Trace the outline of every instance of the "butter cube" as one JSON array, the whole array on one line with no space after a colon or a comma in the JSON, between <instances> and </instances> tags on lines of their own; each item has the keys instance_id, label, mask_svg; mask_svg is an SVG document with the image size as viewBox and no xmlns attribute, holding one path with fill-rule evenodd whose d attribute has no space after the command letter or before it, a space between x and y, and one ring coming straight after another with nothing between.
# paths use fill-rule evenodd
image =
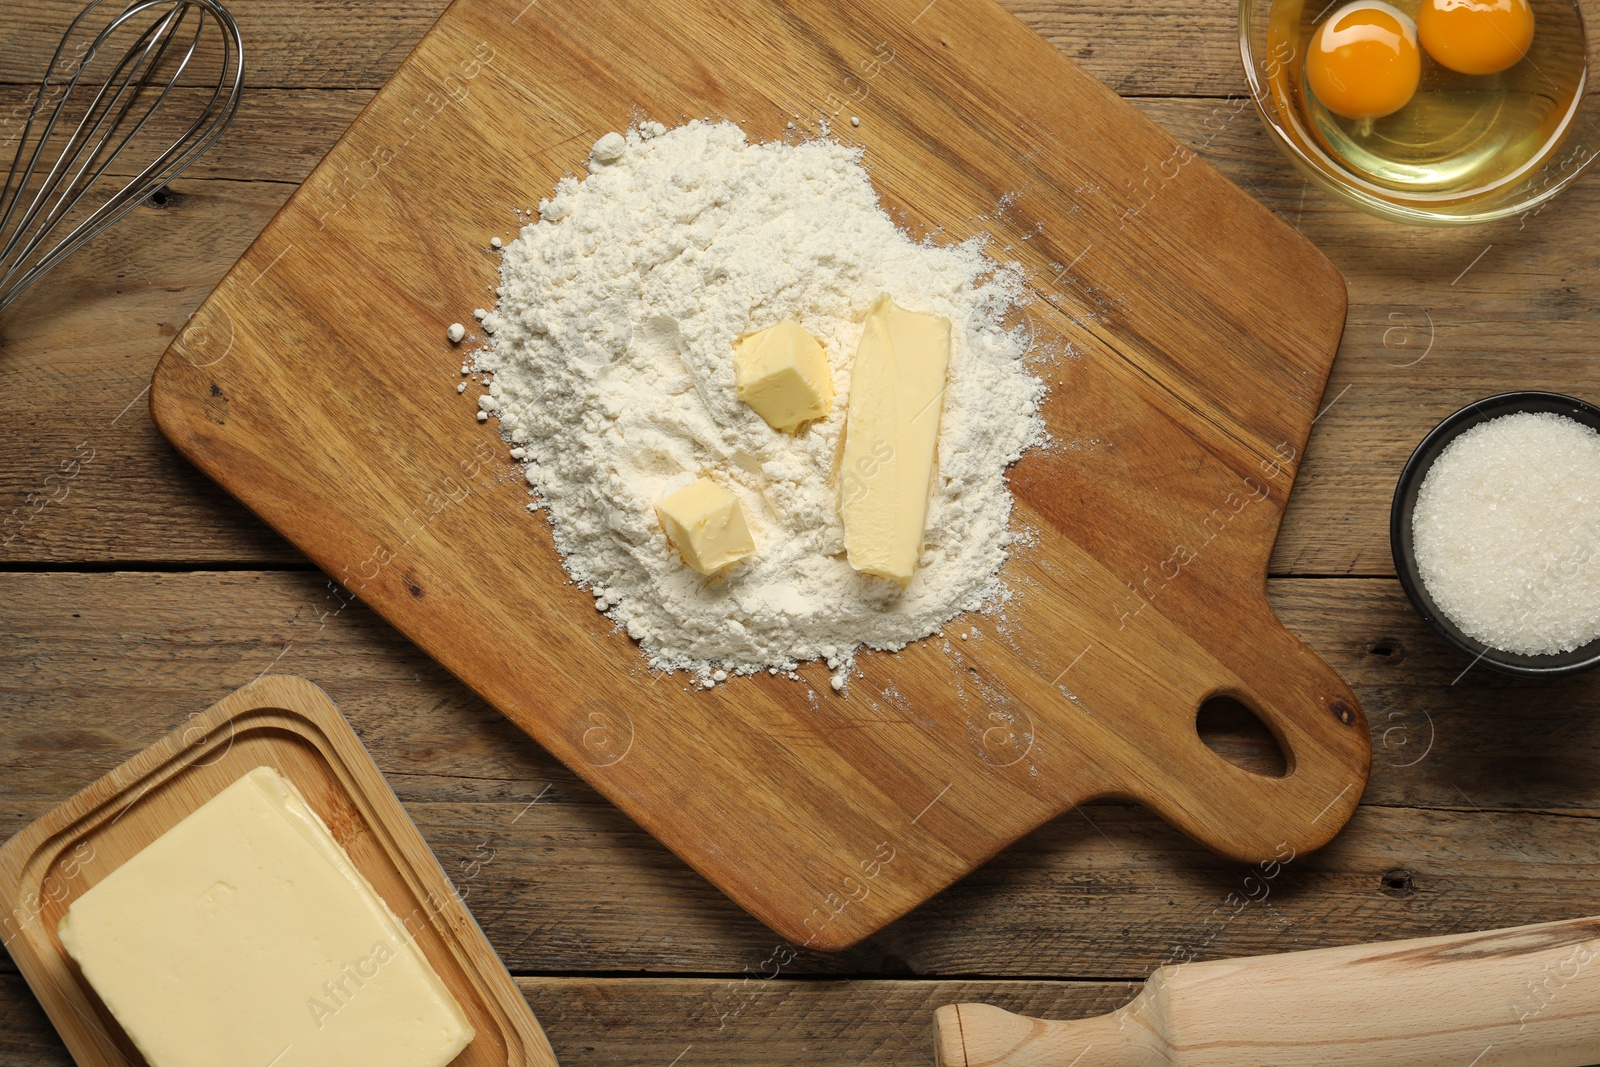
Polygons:
<instances>
[{"instance_id":1,"label":"butter cube","mask_svg":"<svg viewBox=\"0 0 1600 1067\"><path fill-rule=\"evenodd\" d=\"M663 497L656 505L657 514L669 539L687 564L701 574L709 575L753 553L756 549L741 506L735 494L704 477Z\"/></svg>"},{"instance_id":2,"label":"butter cube","mask_svg":"<svg viewBox=\"0 0 1600 1067\"><path fill-rule=\"evenodd\" d=\"M852 369L840 482L840 507L849 562L856 570L906 584L912 578L920 556L933 475L951 341L951 322L942 316L905 310L883 293L870 308Z\"/></svg>"},{"instance_id":3,"label":"butter cube","mask_svg":"<svg viewBox=\"0 0 1600 1067\"><path fill-rule=\"evenodd\" d=\"M834 395L830 368L820 342L792 319L786 319L776 325L745 336L735 342L735 386L737 395L775 429L791 433L804 422L826 416L831 409Z\"/></svg>"},{"instance_id":4,"label":"butter cube","mask_svg":"<svg viewBox=\"0 0 1600 1067\"><path fill-rule=\"evenodd\" d=\"M444 1067L475 1037L471 1024L416 944L415 930L396 918L289 781L267 766L248 772L74 900L57 928L60 940L150 1067L214 1067L219 1064L295 1067ZM428 923L429 917L418 913L407 922Z\"/></svg>"}]
</instances>

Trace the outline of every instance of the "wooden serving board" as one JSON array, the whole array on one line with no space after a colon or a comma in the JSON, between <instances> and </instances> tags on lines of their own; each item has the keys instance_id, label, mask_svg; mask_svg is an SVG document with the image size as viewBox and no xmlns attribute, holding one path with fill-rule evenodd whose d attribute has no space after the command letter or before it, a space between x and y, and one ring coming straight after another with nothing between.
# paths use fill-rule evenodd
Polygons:
<instances>
[{"instance_id":1,"label":"wooden serving board","mask_svg":"<svg viewBox=\"0 0 1600 1067\"><path fill-rule=\"evenodd\" d=\"M146 1062L89 986L55 935L57 926L72 902L147 845L254 767L271 766L292 780L356 866L402 922L471 1021L477 1034L452 1067L555 1067L556 1059L525 1000L418 832L347 723L321 689L300 678L272 676L244 686L35 821L0 847L0 908L6 947L80 1067L126 1067Z\"/></svg>"},{"instance_id":2,"label":"wooden serving board","mask_svg":"<svg viewBox=\"0 0 1600 1067\"><path fill-rule=\"evenodd\" d=\"M1354 811L1370 759L1366 724L1348 687L1272 616L1263 592L1266 561L1344 324L1343 280L1309 243L989 0L714 0L692 4L457 0L178 337L159 365L150 401L158 423L180 450L733 898L795 943L830 950L856 943L1074 803L1109 794L1137 799L1212 848L1250 862L1322 845ZM992 235L996 257L1021 261L1039 298L1025 313L1038 345L1068 353L1047 366L1052 448L1029 455L1011 473L1019 523L1038 535L1006 568L1017 595L1000 619L976 617L893 655L869 655L845 695L834 695L819 664L804 671L805 684L763 675L703 691L647 671L638 649L569 584L504 444L454 389L461 352L445 343L445 326L491 301L498 260L486 246L566 174L581 171L593 140L636 119L733 118L756 140L798 136L822 117L861 145L883 203L915 234ZM1196 708L1219 693L1246 702L1281 740L1291 770L1279 779L1248 772L1215 755L1196 735Z\"/></svg>"}]
</instances>

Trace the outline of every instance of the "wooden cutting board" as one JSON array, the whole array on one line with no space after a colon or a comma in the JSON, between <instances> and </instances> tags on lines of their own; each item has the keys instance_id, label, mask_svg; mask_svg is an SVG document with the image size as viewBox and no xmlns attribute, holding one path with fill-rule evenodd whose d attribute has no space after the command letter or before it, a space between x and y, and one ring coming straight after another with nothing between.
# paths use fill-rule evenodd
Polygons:
<instances>
[{"instance_id":1,"label":"wooden cutting board","mask_svg":"<svg viewBox=\"0 0 1600 1067\"><path fill-rule=\"evenodd\" d=\"M555 1067L556 1059L527 1003L465 906L466 890L457 892L345 720L322 690L301 678L270 676L237 690L23 829L0 848L0 925L6 947L80 1067L125 1067L147 1063L79 972L55 933L71 902L233 782L256 767L269 765L291 780L330 829L355 866L403 924L469 1018L477 1034L451 1067Z\"/></svg>"},{"instance_id":2,"label":"wooden cutting board","mask_svg":"<svg viewBox=\"0 0 1600 1067\"><path fill-rule=\"evenodd\" d=\"M457 0L178 337L155 373L154 417L181 451L743 906L798 945L837 950L867 936L1077 801L1108 795L1136 798L1215 850L1251 862L1321 845L1349 818L1363 789L1370 751L1366 724L1348 687L1274 618L1264 595L1266 561L1343 326L1343 280L1307 242L989 0L590 2ZM803 671L804 683L760 675L703 692L646 671L641 653L569 583L492 426L475 423L444 328L490 302L498 261L487 245L566 174L581 171L593 140L636 119L734 118L758 141L829 117L841 138L860 143L884 205L915 234L992 235L997 256L1022 262L1039 298L1024 314L1038 344L1070 352L1049 366L1051 449L1030 454L1011 473L1019 523L1038 535L1006 568L1017 595L1003 617L966 619L895 655L866 655L845 696L832 693L820 664ZM1288 776L1269 778L1231 765L1197 738L1196 707L1220 693L1254 708L1288 751Z\"/></svg>"}]
</instances>

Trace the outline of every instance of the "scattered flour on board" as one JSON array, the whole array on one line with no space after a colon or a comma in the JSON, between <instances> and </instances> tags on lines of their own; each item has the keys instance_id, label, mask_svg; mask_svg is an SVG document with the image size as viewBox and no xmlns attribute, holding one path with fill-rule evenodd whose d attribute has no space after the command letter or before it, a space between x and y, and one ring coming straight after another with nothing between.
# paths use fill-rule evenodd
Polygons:
<instances>
[{"instance_id":1,"label":"scattered flour on board","mask_svg":"<svg viewBox=\"0 0 1600 1067\"><path fill-rule=\"evenodd\" d=\"M1026 336L1002 320L1025 296L1021 275L986 258L977 240L949 247L911 241L880 207L858 151L829 140L751 145L737 125L695 121L672 130L653 122L596 141L584 179L565 178L503 254L498 306L482 320L491 343L474 358L493 379L480 403L510 441L550 519L567 571L644 650L653 669L690 670L707 686L731 673L788 672L804 661L823 658L841 681L861 645L889 651L936 632L951 617L1005 600L998 572L1015 537L1004 469L1045 437L1038 407L1045 387L1026 369ZM922 563L908 588L855 572L845 558L836 479L854 353L868 306L884 291L908 309L944 314L953 323L953 347ZM794 437L775 431L734 395L733 340L791 315L825 344L837 395L833 412ZM658 524L653 502L686 475L709 475L739 497L757 543L756 554L710 579L684 566Z\"/></svg>"}]
</instances>

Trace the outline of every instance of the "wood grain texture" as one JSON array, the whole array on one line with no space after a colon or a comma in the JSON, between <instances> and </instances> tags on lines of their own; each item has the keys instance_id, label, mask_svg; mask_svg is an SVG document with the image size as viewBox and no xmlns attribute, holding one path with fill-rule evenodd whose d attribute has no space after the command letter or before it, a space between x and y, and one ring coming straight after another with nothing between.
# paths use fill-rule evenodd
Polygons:
<instances>
[{"instance_id":1,"label":"wood grain texture","mask_svg":"<svg viewBox=\"0 0 1600 1067\"><path fill-rule=\"evenodd\" d=\"M1227 90L1244 91L1233 34L1237 6L1225 0L1159 0L1137 8L1099 0L1065 6L1042 0L1003 0L1007 10L1122 94L1221 95ZM251 89L296 88L379 88L446 6L446 0L386 0L381 4L329 0L237 0L229 6L238 19L249 53L248 84ZM30 82L37 78L64 26L82 6L76 0L29 0L9 8L0 22L0 82ZM528 18L540 17L538 6Z\"/></svg>"},{"instance_id":2,"label":"wood grain texture","mask_svg":"<svg viewBox=\"0 0 1600 1067\"><path fill-rule=\"evenodd\" d=\"M936 899L846 954L801 954L783 975L853 975L852 981L769 980L728 1025L776 944L765 931L358 602L331 616L343 600L313 573L152 573L152 569L305 566L304 557L172 452L137 401L163 348L280 205L443 8L445 0L234 0L253 59L244 118L161 207L141 208L0 319L0 525L0 568L125 569L129 574L13 573L0 578L0 832L5 836L271 664L318 678L337 699L453 877L478 872L468 899L497 949L524 974L657 972L660 978L519 978L564 1064L659 1063L700 1064L929 1064L933 1006L979 1000L1038 1018L1071 1018L1111 1011L1135 992L1128 984L1085 981L936 982L939 973L1142 977L1179 949L1206 959L1544 921L1600 910L1592 817L1600 808L1600 678L1572 678L1547 687L1471 671L1420 626L1392 581L1274 580L1268 589L1277 612L1350 682L1368 713L1375 758L1366 804L1335 845L1284 871L1269 905L1232 916L1224 898L1251 872L1201 850L1141 810L1099 803L1048 824ZM1479 396L1529 385L1600 398L1600 288L1588 221L1600 207L1600 182L1585 180L1536 217L1451 233L1382 226L1308 188L1264 138L1237 74L1231 0L1141 0L1134 4L1006 0L1009 9L1122 93L1197 93L1214 99L1133 99L1135 105L1318 244L1349 281L1350 315L1326 400L1338 400L1316 423L1271 562L1274 575L1388 575L1387 496L1404 455L1439 418ZM69 1056L10 964L0 957L0 1065L65 1067ZM0 10L0 82L20 80L79 0L17 0ZM47 480L85 442L101 450L64 488ZM503 826L548 784L553 787L507 839ZM1236 756L1260 745L1243 734L1223 742Z\"/></svg>"},{"instance_id":3,"label":"wood grain texture","mask_svg":"<svg viewBox=\"0 0 1600 1067\"><path fill-rule=\"evenodd\" d=\"M536 30L513 0L456 3L174 341L152 384L151 411L177 447L740 903L790 939L833 949L852 945L1071 804L1103 794L1136 797L1197 838L1238 859L1266 860L1280 841L1304 852L1326 841L1353 811L1366 776L1366 735L1349 689L1273 618L1262 591L1267 555L1343 324L1344 283L1310 245L998 8L978 0L786 8L756 0L674 12L619 2L542 15ZM1107 442L1063 457L1027 456L1010 479L1038 546L1013 558L1009 579L1034 591L1008 604L1004 630L1021 637L952 649L930 641L865 661L864 685L894 680L905 701L898 709L761 676L702 693L643 673L635 650L570 589L514 470L441 381L456 361L438 334L495 277L483 205L526 201L580 161L593 131L625 124L641 104L660 114L736 113L755 138L780 135L789 116L872 80L852 106L881 197L915 232L986 233L1023 262L1040 300L1029 312L1041 341L1077 353L1051 371L1073 402L1048 404L1045 419L1057 440ZM1247 701L1285 745L1290 770L1279 779L1243 771L1207 750L1191 727L1197 707L1216 693ZM1018 190L1000 219L983 220L1005 190ZM462 156L460 143L497 144L496 151Z\"/></svg>"},{"instance_id":4,"label":"wood grain texture","mask_svg":"<svg viewBox=\"0 0 1600 1067\"><path fill-rule=\"evenodd\" d=\"M31 293L0 324L0 560L68 563L95 560L285 562L304 558L180 459L152 428L140 395L164 346L289 195L283 181L300 181L370 93L309 92L250 95L244 106L267 112L262 96L294 97L276 108L305 110L303 123L281 110L266 130L240 121L210 159L231 177L257 169L275 179L261 184L180 180L167 206L140 209ZM1139 100L1141 109L1318 242L1350 282L1349 319L1326 398L1337 402L1316 422L1271 562L1272 574L1392 575L1387 538L1388 503L1394 479L1410 450L1439 419L1472 400L1510 389L1535 386L1600 399L1600 299L1584 280L1594 271L1593 250L1575 236L1600 205L1600 183L1583 182L1535 217L1457 233L1388 228L1307 188L1263 137L1254 112L1222 101ZM84 442L109 448L62 488L58 469Z\"/></svg>"},{"instance_id":5,"label":"wood grain texture","mask_svg":"<svg viewBox=\"0 0 1600 1067\"><path fill-rule=\"evenodd\" d=\"M469 779L478 785L457 799L514 803L528 783L548 781L559 766L362 604L316 573L294 571L233 573L9 574L0 577L0 691L6 699L0 778L35 804L66 795L164 733L180 716L208 705L270 667L319 678L385 762L384 773L410 781ZM1600 758L1600 694L1593 679L1580 676L1541 684L1472 669L1418 620L1394 580L1291 580L1273 580L1268 589L1277 612L1349 681L1369 711L1375 769L1365 798L1370 805L1600 813L1600 781L1590 771ZM457 794L404 792L403 800L440 800ZM76 741L63 730L76 721L84 726ZM1229 743L1242 752L1251 744L1242 736Z\"/></svg>"},{"instance_id":6,"label":"wood grain texture","mask_svg":"<svg viewBox=\"0 0 1600 1067\"><path fill-rule=\"evenodd\" d=\"M1054 982L850 980L815 981L737 976L711 979L521 977L516 981L542 1021L563 1067L597 1067L620 1064L666 1064L678 1054L680 1067L793 1067L798 1058L819 1067L925 1067L932 1062L932 1011L950 1000L983 999L1031 1014L1084 1015L1113 1010L1138 988L1115 982ZM18 976L0 972L0 1063L31 1067L71 1067L72 1062Z\"/></svg>"},{"instance_id":7,"label":"wood grain texture","mask_svg":"<svg viewBox=\"0 0 1600 1067\"><path fill-rule=\"evenodd\" d=\"M236 0L227 6L239 24L247 61L247 88L377 88L388 78L445 7L444 0L390 0L382 4L348 3L337 0L305 0L296 4L281 0ZM67 26L85 6L77 0L29 0L24 4L8 5L0 24L0 83L33 84L42 75ZM210 76L204 55L196 57L185 82L201 84Z\"/></svg>"},{"instance_id":8,"label":"wood grain texture","mask_svg":"<svg viewBox=\"0 0 1600 1067\"><path fill-rule=\"evenodd\" d=\"M1208 959L1553 920L1600 907L1592 847L1600 801L1600 698L1592 679L1570 678L1553 687L1474 673L1452 686L1461 669L1409 609L1393 580L1274 581L1272 599L1283 618L1349 679L1369 711L1376 762L1365 804L1339 839L1282 870L1265 905L1233 910L1253 870L1209 853L1137 807L1098 803L1068 814L1030 835L936 898L843 955L800 952L784 974L1078 976L1140 978L1178 952ZM317 677L352 723L509 966L523 973L636 972L736 975L770 957L779 941L358 602L344 607L319 574L287 573L4 575L0 585L0 834L10 834L85 783L269 667Z\"/></svg>"},{"instance_id":9,"label":"wood grain texture","mask_svg":"<svg viewBox=\"0 0 1600 1067\"><path fill-rule=\"evenodd\" d=\"M242 95L236 121L217 143L184 171L183 181L220 178L237 181L298 183L303 180L374 94L372 90L288 89L269 90L256 88ZM149 119L146 135L174 141L211 92L195 88L179 88L172 92L172 107L158 109ZM0 157L15 146L7 144L6 116L15 113L25 115L35 90L27 86L0 84ZM121 156L109 162L107 174L125 178L137 173L143 163ZM176 208L180 203L168 201L151 208Z\"/></svg>"},{"instance_id":10,"label":"wood grain texture","mask_svg":"<svg viewBox=\"0 0 1600 1067\"><path fill-rule=\"evenodd\" d=\"M388 906L459 1005L477 1035L454 1063L464 1067L555 1067L548 1044L509 976L353 733L325 694L301 678L268 675L230 694L30 824L0 847L0 927L7 950L81 1067L119 1067L141 1059L135 1046L85 980L55 933L72 902L253 768L269 765L288 778L329 829L351 862Z\"/></svg>"},{"instance_id":11,"label":"wood grain texture","mask_svg":"<svg viewBox=\"0 0 1600 1067\"><path fill-rule=\"evenodd\" d=\"M651 979L519 979L522 988L562 1049L562 1063L666 1063L681 1054L680 1065L793 1065L796 1061L850 1067L865 1064L931 1065L933 1048L931 1017L939 996L980 994L1028 1012L1022 1004L1051 1005L1069 1014L1112 1010L1135 991L1124 983L854 980L809 982L757 975L753 972L730 979L664 981Z\"/></svg>"}]
</instances>

